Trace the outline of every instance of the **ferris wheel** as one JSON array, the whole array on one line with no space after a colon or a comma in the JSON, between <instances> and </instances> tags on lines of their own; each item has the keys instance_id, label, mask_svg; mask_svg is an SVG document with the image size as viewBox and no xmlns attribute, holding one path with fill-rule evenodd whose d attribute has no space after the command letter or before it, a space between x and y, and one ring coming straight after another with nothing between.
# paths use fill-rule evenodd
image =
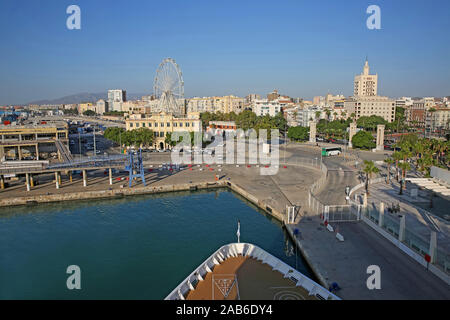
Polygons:
<instances>
[{"instance_id":1,"label":"ferris wheel","mask_svg":"<svg viewBox=\"0 0 450 320\"><path fill-rule=\"evenodd\" d=\"M159 101L159 109L162 111L167 113L178 114L182 113L182 101L184 98L184 83L181 70L173 58L167 58L162 61L158 67L154 81L154 94Z\"/></svg>"}]
</instances>

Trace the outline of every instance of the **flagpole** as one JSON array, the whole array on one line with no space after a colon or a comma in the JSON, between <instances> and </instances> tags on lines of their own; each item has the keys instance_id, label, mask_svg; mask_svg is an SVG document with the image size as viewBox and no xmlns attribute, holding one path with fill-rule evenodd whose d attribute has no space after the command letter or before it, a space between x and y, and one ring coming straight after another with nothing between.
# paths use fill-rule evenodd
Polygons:
<instances>
[{"instance_id":1,"label":"flagpole","mask_svg":"<svg viewBox=\"0 0 450 320\"><path fill-rule=\"evenodd\" d=\"M236 235L237 233L238 243L240 243L240 222L238 219L238 227L237 232Z\"/></svg>"}]
</instances>

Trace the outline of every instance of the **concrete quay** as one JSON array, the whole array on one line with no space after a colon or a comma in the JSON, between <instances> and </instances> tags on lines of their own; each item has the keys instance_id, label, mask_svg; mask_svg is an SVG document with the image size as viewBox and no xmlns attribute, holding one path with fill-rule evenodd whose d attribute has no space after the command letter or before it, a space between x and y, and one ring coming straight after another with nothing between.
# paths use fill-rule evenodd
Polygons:
<instances>
[{"instance_id":1,"label":"concrete quay","mask_svg":"<svg viewBox=\"0 0 450 320\"><path fill-rule=\"evenodd\" d=\"M40 184L27 191L26 187L21 183L0 191L0 206L7 205L14 199L38 202L53 195L56 199L74 200L78 198L101 197L111 197L160 192L191 190L191 186L203 188L228 187L281 221L285 218L286 206L297 205L299 209L296 224L286 226L288 230L322 285L328 288L331 283L337 282L342 289L335 294L344 299L450 299L448 286L380 235L363 223L343 223L336 225L345 238L345 242L339 242L334 235L320 224L320 217L307 206L310 188L315 182L323 180L324 184L315 190L316 197L324 204L345 204L345 187L358 184L357 173L342 157L323 159L329 170L325 178L321 169L311 167L320 157L320 148L293 144L280 149L280 161L288 164L286 169L282 164L276 176L261 176L259 167L242 165L238 167L230 165L210 168L203 166L201 171L198 167L177 172L161 171L155 166L152 171L146 166L146 187L138 180L133 183L133 188L128 188L125 172L114 173L112 186L108 174L100 170L88 174L88 184L83 188L83 180L81 176L73 177L72 183L64 175L59 189L55 189L55 176L51 175L46 179L40 177ZM381 269L382 290L367 290L366 282L368 277L366 268L371 265L378 265ZM299 229L301 234L297 237L293 235L294 229ZM220 175L220 180L216 182L215 175ZM311 161L304 161L305 157Z\"/></svg>"}]
</instances>

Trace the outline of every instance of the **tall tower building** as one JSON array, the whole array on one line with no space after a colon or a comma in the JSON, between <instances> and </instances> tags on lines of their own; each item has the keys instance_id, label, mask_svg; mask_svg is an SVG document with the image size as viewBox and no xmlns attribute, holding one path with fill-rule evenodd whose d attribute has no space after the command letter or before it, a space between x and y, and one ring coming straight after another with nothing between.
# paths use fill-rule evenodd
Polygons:
<instances>
[{"instance_id":1,"label":"tall tower building","mask_svg":"<svg viewBox=\"0 0 450 320\"><path fill-rule=\"evenodd\" d=\"M354 97L361 96L365 97L370 96L377 96L378 74L370 75L370 69L369 64L367 59L366 59L362 74L355 76L354 83Z\"/></svg>"},{"instance_id":2,"label":"tall tower building","mask_svg":"<svg viewBox=\"0 0 450 320\"><path fill-rule=\"evenodd\" d=\"M122 111L122 103L126 101L126 90L117 89L115 90L108 90L108 103L110 111Z\"/></svg>"}]
</instances>

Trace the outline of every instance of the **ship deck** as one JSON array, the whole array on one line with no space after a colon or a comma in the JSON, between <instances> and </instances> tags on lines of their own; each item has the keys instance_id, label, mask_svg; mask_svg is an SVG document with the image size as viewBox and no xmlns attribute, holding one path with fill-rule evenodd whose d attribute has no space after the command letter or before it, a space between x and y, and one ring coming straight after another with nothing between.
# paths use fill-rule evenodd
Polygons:
<instances>
[{"instance_id":1,"label":"ship deck","mask_svg":"<svg viewBox=\"0 0 450 320\"><path fill-rule=\"evenodd\" d=\"M283 274L277 271L273 271L271 267L251 257L238 256L228 258L218 265L215 266L213 270L206 275L203 281L198 281L194 286L194 290L189 291L186 297L187 300L319 300L315 295L309 295L308 291L301 287L296 285L296 282L288 278L284 278Z\"/></svg>"}]
</instances>

